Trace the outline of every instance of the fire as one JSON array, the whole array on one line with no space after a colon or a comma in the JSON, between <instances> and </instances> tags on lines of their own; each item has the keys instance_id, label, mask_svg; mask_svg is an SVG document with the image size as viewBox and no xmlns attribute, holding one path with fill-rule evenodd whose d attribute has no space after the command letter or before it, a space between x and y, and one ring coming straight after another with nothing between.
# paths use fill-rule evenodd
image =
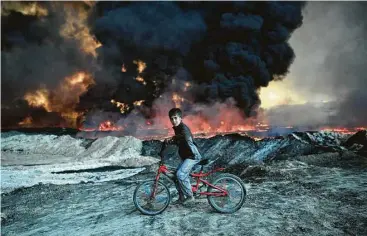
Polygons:
<instances>
[{"instance_id":1,"label":"fire","mask_svg":"<svg viewBox=\"0 0 367 236\"><path fill-rule=\"evenodd\" d=\"M95 83L92 77L88 74L84 72L78 72L73 75L65 78L63 84L62 82L56 90L56 93L53 99L53 111L62 112L66 110L70 111L74 109L77 103L79 103L79 97L87 91L89 87Z\"/></svg>"},{"instance_id":2,"label":"fire","mask_svg":"<svg viewBox=\"0 0 367 236\"><path fill-rule=\"evenodd\" d=\"M185 82L184 84L184 88L182 89L186 92L191 86L191 83L189 82Z\"/></svg>"},{"instance_id":3,"label":"fire","mask_svg":"<svg viewBox=\"0 0 367 236\"><path fill-rule=\"evenodd\" d=\"M76 127L78 126L77 122L77 118L81 116L82 115L84 114L81 112L77 112L71 111L69 112L63 112L62 111L61 116L66 120L67 124L71 125L71 127Z\"/></svg>"},{"instance_id":4,"label":"fire","mask_svg":"<svg viewBox=\"0 0 367 236\"><path fill-rule=\"evenodd\" d=\"M146 85L146 81L144 79L141 75L141 74L145 69L146 67L146 63L140 60L134 60L133 63L137 65L138 76L134 79L137 79L135 80L143 84L144 85Z\"/></svg>"},{"instance_id":5,"label":"fire","mask_svg":"<svg viewBox=\"0 0 367 236\"><path fill-rule=\"evenodd\" d=\"M207 106L200 107L200 103L196 107L198 110L192 112L183 116L183 122L190 127L191 131L195 137L210 137L221 134L237 133L243 135L249 135L258 140L265 137L272 132L272 128L280 129L283 133L297 131L297 128L291 126L283 127L273 127L267 123L260 113L257 118L245 117L242 111L230 103L228 104L214 104ZM173 134L172 126L167 115L168 111L165 103L162 103L155 113L155 116L142 120L133 118L129 119L126 117L114 122L107 120L100 123L94 130L105 131L123 132L118 135L131 135L145 140L154 139L160 139L172 136ZM338 128L329 129L325 127L320 130L327 130L336 132L353 133L356 129ZM125 127L131 121L135 122L135 128L133 127L134 133L128 132ZM136 106L141 105L143 100L132 103ZM176 99L182 102L181 98L177 94ZM366 128L360 127L358 129L364 129ZM125 119L128 121L125 124ZM143 117L139 115L138 117ZM121 125L116 125L118 123ZM279 131L274 131L275 133Z\"/></svg>"},{"instance_id":6,"label":"fire","mask_svg":"<svg viewBox=\"0 0 367 236\"><path fill-rule=\"evenodd\" d=\"M138 66L137 70L140 75L143 71L144 71L146 67L146 63L140 60L135 60L132 62Z\"/></svg>"},{"instance_id":7,"label":"fire","mask_svg":"<svg viewBox=\"0 0 367 236\"><path fill-rule=\"evenodd\" d=\"M113 98L111 101L112 104L116 105L116 107L120 108L120 113L123 114L127 112L130 108L130 106L128 104L116 101ZM133 102L133 105L136 106L141 106L142 104L145 100L141 100Z\"/></svg>"},{"instance_id":8,"label":"fire","mask_svg":"<svg viewBox=\"0 0 367 236\"><path fill-rule=\"evenodd\" d=\"M141 84L146 85L146 81L140 76L136 77L136 79L137 81L143 83Z\"/></svg>"},{"instance_id":9,"label":"fire","mask_svg":"<svg viewBox=\"0 0 367 236\"><path fill-rule=\"evenodd\" d=\"M22 13L23 15L40 16L38 17L47 16L48 14L48 10L38 3L36 2L31 3L25 2L12 2L2 1L2 15L7 15L12 11L16 11Z\"/></svg>"},{"instance_id":10,"label":"fire","mask_svg":"<svg viewBox=\"0 0 367 236\"><path fill-rule=\"evenodd\" d=\"M33 93L27 93L24 97L24 98L28 103L30 106L37 107L44 107L46 111L50 112L52 111L51 106L49 100L49 91L44 87L43 87Z\"/></svg>"},{"instance_id":11,"label":"fire","mask_svg":"<svg viewBox=\"0 0 367 236\"><path fill-rule=\"evenodd\" d=\"M289 84L288 80L286 80L281 82L275 81L270 82L269 86L267 87L262 88L259 92L259 94L261 102L261 107L266 109L277 106L281 105L292 104L302 104L306 103L306 100L297 94L298 93L291 92L294 91Z\"/></svg>"},{"instance_id":12,"label":"fire","mask_svg":"<svg viewBox=\"0 0 367 236\"><path fill-rule=\"evenodd\" d=\"M127 70L124 64L123 63L121 70L121 72L126 72Z\"/></svg>"},{"instance_id":13,"label":"fire","mask_svg":"<svg viewBox=\"0 0 367 236\"><path fill-rule=\"evenodd\" d=\"M65 24L61 28L60 35L67 39L76 39L80 44L81 49L86 53L92 55L95 57L97 56L96 49L103 45L90 34L90 30L87 26L88 12L82 7L77 7L73 6L65 5L66 20Z\"/></svg>"},{"instance_id":14,"label":"fire","mask_svg":"<svg viewBox=\"0 0 367 236\"><path fill-rule=\"evenodd\" d=\"M63 82L61 82L57 88L51 91L44 86L37 90L33 92L27 92L24 98L30 106L35 107L42 107L48 112L58 112L66 121L71 127L77 127L76 120L82 114L79 112L75 112L75 108L79 101L79 97L87 91L89 87L95 83L93 79L90 75L85 72L78 72L73 75L65 78L64 78Z\"/></svg>"},{"instance_id":15,"label":"fire","mask_svg":"<svg viewBox=\"0 0 367 236\"><path fill-rule=\"evenodd\" d=\"M31 126L33 121L32 117L28 116L24 119L24 120L18 123L18 125L22 126L27 127Z\"/></svg>"},{"instance_id":16,"label":"fire","mask_svg":"<svg viewBox=\"0 0 367 236\"><path fill-rule=\"evenodd\" d=\"M70 85L74 85L83 83L86 77L86 74L83 72L79 72L77 73L73 76L69 77L66 78L66 80Z\"/></svg>"},{"instance_id":17,"label":"fire","mask_svg":"<svg viewBox=\"0 0 367 236\"><path fill-rule=\"evenodd\" d=\"M177 94L178 93L173 93L172 96L172 100L174 103L176 108L180 108L181 107L181 103L185 101L185 99Z\"/></svg>"},{"instance_id":18,"label":"fire","mask_svg":"<svg viewBox=\"0 0 367 236\"><path fill-rule=\"evenodd\" d=\"M123 103L116 101L113 99L112 98L111 103L114 104L119 108L120 108L120 112L123 114L128 111L130 107L129 106L128 104Z\"/></svg>"},{"instance_id":19,"label":"fire","mask_svg":"<svg viewBox=\"0 0 367 236\"><path fill-rule=\"evenodd\" d=\"M361 130L366 130L367 128L367 127L356 127L352 128L340 127L323 127L319 129L322 131L337 132L341 133L350 134L351 134Z\"/></svg>"},{"instance_id":20,"label":"fire","mask_svg":"<svg viewBox=\"0 0 367 236\"><path fill-rule=\"evenodd\" d=\"M98 130L101 131L122 131L124 127L116 126L110 121L108 120L104 122L99 125Z\"/></svg>"},{"instance_id":21,"label":"fire","mask_svg":"<svg viewBox=\"0 0 367 236\"><path fill-rule=\"evenodd\" d=\"M136 106L141 106L142 104L145 100L139 100L141 101L136 101L133 103L135 107Z\"/></svg>"}]
</instances>

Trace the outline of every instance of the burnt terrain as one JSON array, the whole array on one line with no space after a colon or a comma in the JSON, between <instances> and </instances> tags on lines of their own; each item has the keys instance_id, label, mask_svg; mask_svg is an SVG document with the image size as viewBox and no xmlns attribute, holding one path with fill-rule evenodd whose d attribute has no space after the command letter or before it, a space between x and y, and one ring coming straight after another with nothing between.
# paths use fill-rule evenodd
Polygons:
<instances>
[{"instance_id":1,"label":"burnt terrain","mask_svg":"<svg viewBox=\"0 0 367 236\"><path fill-rule=\"evenodd\" d=\"M283 136L256 141L250 137L234 134L196 140L203 155L210 160L207 169L219 166L225 167L227 172L235 173L244 180L247 190L247 198L245 204L238 212L228 215L214 212L205 198L198 198L196 207L174 206L170 205L165 212L156 216L145 216L136 210L132 202L133 192L137 184L146 179L153 178L156 164L146 165L144 171L127 178L99 183L92 181L75 184L54 185L41 183L32 187L20 188L2 195L1 203L2 219L2 235L223 235L367 235L367 192L366 177L367 157L366 152L367 144L366 131L360 131L353 135L348 135L330 132L298 132ZM157 154L161 145L160 141L151 140L142 142L141 155L158 158ZM178 163L174 146L165 151L167 164L174 166ZM174 186L170 183L170 188L175 200L176 196Z\"/></svg>"}]
</instances>

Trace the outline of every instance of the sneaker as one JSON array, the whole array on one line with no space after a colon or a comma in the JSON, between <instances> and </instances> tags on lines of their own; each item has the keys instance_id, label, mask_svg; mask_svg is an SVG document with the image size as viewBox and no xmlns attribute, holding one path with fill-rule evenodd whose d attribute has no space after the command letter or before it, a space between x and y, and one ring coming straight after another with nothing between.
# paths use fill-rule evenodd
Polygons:
<instances>
[{"instance_id":1,"label":"sneaker","mask_svg":"<svg viewBox=\"0 0 367 236\"><path fill-rule=\"evenodd\" d=\"M179 197L179 199L173 202L172 205L182 205L185 200L186 199L180 199Z\"/></svg>"},{"instance_id":2,"label":"sneaker","mask_svg":"<svg viewBox=\"0 0 367 236\"><path fill-rule=\"evenodd\" d=\"M195 198L196 197L190 196L192 197L188 197L183 201L183 205L191 205L193 202L194 204Z\"/></svg>"}]
</instances>

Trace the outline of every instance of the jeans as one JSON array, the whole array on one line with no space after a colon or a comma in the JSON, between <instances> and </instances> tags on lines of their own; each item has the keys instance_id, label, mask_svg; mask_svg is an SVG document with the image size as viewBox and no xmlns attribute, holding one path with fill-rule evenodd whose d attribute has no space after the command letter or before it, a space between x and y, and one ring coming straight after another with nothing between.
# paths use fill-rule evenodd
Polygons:
<instances>
[{"instance_id":1,"label":"jeans","mask_svg":"<svg viewBox=\"0 0 367 236\"><path fill-rule=\"evenodd\" d=\"M185 159L179 166L177 170L176 177L177 175L177 181L175 181L176 187L178 191L179 195L179 198L183 198L184 196L188 197L192 197L194 195L193 194L190 181L190 177L189 175L195 165L199 162L200 162L200 159L194 159L196 160L190 159Z\"/></svg>"}]
</instances>

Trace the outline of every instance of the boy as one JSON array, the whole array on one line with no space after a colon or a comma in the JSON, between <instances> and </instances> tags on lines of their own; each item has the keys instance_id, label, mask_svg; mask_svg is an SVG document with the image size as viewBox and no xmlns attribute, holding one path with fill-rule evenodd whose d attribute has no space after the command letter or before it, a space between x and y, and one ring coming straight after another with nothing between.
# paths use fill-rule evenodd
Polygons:
<instances>
[{"instance_id":1,"label":"boy","mask_svg":"<svg viewBox=\"0 0 367 236\"><path fill-rule=\"evenodd\" d=\"M182 121L182 111L178 108L174 108L169 111L169 117L174 129L175 134L172 138L164 140L166 144L173 144L177 145L179 149L178 153L182 160L182 161L178 167L176 175L177 179L175 184L178 191L179 197L175 204L179 204L191 202L195 199L191 188L190 177L189 175L195 165L200 161L202 157L198 150L196 145L193 139L192 134L190 130Z\"/></svg>"}]
</instances>

